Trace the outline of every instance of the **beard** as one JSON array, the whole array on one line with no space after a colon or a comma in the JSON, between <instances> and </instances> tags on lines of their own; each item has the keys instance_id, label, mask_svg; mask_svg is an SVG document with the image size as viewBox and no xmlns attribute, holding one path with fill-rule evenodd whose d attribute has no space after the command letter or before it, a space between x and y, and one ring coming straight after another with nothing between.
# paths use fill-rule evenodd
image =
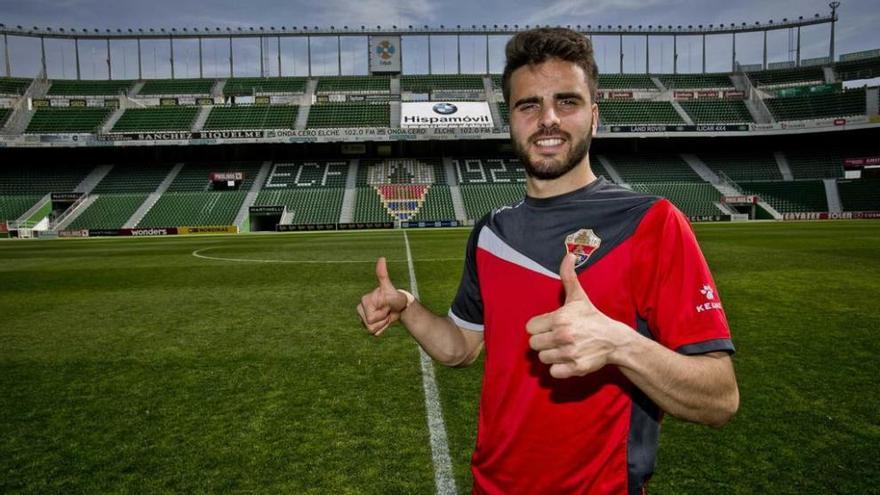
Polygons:
<instances>
[{"instance_id":1,"label":"beard","mask_svg":"<svg viewBox=\"0 0 880 495\"><path fill-rule=\"evenodd\" d=\"M551 130L547 132L539 132L533 135L525 145L513 138L513 144L514 150L523 165L528 176L541 180L554 180L566 174L577 166L588 155L592 137L589 132L581 139L573 142L569 134ZM571 144L571 150L566 159L540 159L533 162L529 156L527 146L528 142L533 142L543 136L556 135L561 135L566 138L567 142Z\"/></svg>"}]
</instances>

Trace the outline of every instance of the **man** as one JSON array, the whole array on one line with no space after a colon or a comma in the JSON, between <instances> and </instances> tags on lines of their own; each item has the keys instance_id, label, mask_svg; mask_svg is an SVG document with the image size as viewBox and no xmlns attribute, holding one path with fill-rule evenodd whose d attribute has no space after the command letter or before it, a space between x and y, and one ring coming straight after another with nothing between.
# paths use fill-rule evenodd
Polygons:
<instances>
[{"instance_id":1,"label":"man","mask_svg":"<svg viewBox=\"0 0 880 495\"><path fill-rule=\"evenodd\" d=\"M685 420L721 427L738 409L739 396L730 356L733 351L727 323L712 277L685 217L666 200L629 191L594 176L587 153L599 119L595 99L598 76L589 39L567 29L543 28L517 34L507 44L503 88L510 109L511 139L527 173L527 198L515 205L499 208L477 223L469 239L463 277L448 317L436 316L391 283L382 257L377 264L378 288L363 297L357 309L368 331L377 336L398 319L431 357L449 367L473 363L485 343L486 353L477 442L472 461L475 494L643 494L654 467L662 411Z\"/></svg>"}]
</instances>

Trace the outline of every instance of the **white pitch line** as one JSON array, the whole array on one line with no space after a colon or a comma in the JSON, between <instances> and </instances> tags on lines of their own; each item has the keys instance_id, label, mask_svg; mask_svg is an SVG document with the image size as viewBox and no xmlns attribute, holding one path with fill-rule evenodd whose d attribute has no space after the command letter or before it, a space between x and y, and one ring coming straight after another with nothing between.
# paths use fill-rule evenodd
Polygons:
<instances>
[{"instance_id":1,"label":"white pitch line","mask_svg":"<svg viewBox=\"0 0 880 495\"><path fill-rule=\"evenodd\" d=\"M435 486L438 495L456 495L457 491L452 469L445 424L443 418L438 389L434 374L433 361L421 347L419 347L423 384L434 469ZM419 294L407 232L404 229L404 234L411 291L415 297L419 299Z\"/></svg>"},{"instance_id":2,"label":"white pitch line","mask_svg":"<svg viewBox=\"0 0 880 495\"><path fill-rule=\"evenodd\" d=\"M360 263L375 264L377 260L290 260L270 259L248 258L234 258L205 255L201 254L207 250L221 248L226 246L211 246L198 249L191 252L192 256L206 260L236 262L265 263L311 264L353 264ZM418 260L422 262L463 261L463 258L428 258ZM385 260L390 263L404 262L407 260Z\"/></svg>"}]
</instances>

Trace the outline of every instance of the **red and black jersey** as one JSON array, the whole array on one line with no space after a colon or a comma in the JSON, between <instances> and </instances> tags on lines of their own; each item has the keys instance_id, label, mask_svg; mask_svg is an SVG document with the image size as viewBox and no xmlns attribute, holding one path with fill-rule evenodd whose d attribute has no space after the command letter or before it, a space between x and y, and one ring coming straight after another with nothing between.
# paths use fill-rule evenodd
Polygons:
<instances>
[{"instance_id":1,"label":"red and black jersey","mask_svg":"<svg viewBox=\"0 0 880 495\"><path fill-rule=\"evenodd\" d=\"M579 255L578 277L588 296L601 312L671 349L687 355L719 351L733 352L728 326L714 282L687 219L669 201L631 191L599 179L584 188L560 196L544 199L526 198L520 203L493 211L476 225L469 239L465 267L460 287L448 314L462 328L484 332L485 364L476 449L473 456L474 494L638 494L654 470L662 411L613 365L583 377L556 380L530 347L526 324L532 317L557 310L566 298L558 273L562 257L570 250Z\"/></svg>"}]
</instances>

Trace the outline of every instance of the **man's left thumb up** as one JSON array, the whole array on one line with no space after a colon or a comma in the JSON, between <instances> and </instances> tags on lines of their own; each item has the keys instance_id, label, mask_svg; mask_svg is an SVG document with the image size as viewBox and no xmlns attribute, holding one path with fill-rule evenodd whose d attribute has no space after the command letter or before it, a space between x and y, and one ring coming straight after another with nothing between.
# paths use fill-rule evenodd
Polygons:
<instances>
[{"instance_id":1,"label":"man's left thumb up","mask_svg":"<svg viewBox=\"0 0 880 495\"><path fill-rule=\"evenodd\" d=\"M575 270L576 255L567 252L560 266L560 276L566 295L565 303L580 301L590 302L588 297L580 283Z\"/></svg>"}]
</instances>

